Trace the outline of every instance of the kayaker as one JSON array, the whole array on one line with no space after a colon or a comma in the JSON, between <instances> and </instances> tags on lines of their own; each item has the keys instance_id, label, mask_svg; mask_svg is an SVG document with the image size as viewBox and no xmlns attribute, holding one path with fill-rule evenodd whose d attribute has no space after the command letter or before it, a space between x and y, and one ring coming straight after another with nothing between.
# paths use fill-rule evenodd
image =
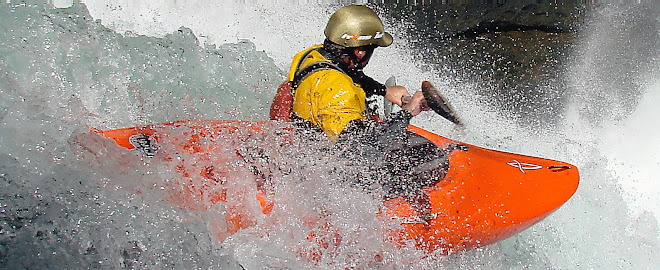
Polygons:
<instances>
[{"instance_id":1,"label":"kayaker","mask_svg":"<svg viewBox=\"0 0 660 270\"><path fill-rule=\"evenodd\" d=\"M427 216L428 209L423 202L427 200L426 195L418 191L423 189L415 187L429 186L443 178L447 168L446 151L418 135L411 135L406 132L411 119L422 111L428 110L422 92L418 91L411 96L404 86L386 86L364 74L363 69L368 63L376 48L390 46L393 40L392 36L385 31L381 20L373 10L361 5L350 5L338 9L330 18L325 29L325 40L323 44L313 46L294 55L287 81L280 86L271 107L270 117L274 120L291 121L302 127L298 131L306 134L300 137L316 141L324 133L335 143L335 151L327 152L350 161L346 166L338 166L333 173L343 175L353 184L372 190L381 190L384 197L401 196L420 205L420 215ZM387 117L386 121L372 120L366 101L371 95L379 95L403 108Z\"/></svg>"},{"instance_id":2,"label":"kayaker","mask_svg":"<svg viewBox=\"0 0 660 270\"><path fill-rule=\"evenodd\" d=\"M375 12L366 6L358 5L350 5L338 9L330 18L325 29L326 38L323 44L313 46L296 54L293 60L288 79L292 84L293 100L292 117L294 122L303 123L324 131L331 140L336 141L347 134L360 135L369 135L369 138L374 139L370 134L382 134L393 128L401 133L405 131L411 118L428 109L425 105L422 91L417 91L411 96L404 86L387 86L376 81L363 73L363 69L368 63L375 49L379 47L386 47L392 44L393 38L390 34L384 31L383 23ZM373 95L380 95L403 109L388 117L388 121L378 124L368 120L370 112L367 107L366 98ZM389 136L387 140L394 139Z\"/></svg>"}]
</instances>

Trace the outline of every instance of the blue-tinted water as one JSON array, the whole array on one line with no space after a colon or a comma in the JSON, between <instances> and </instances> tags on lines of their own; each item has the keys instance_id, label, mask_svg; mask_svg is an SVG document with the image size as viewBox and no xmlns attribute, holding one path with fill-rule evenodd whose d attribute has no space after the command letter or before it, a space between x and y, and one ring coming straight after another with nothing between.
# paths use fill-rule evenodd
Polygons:
<instances>
[{"instance_id":1,"label":"blue-tinted water","mask_svg":"<svg viewBox=\"0 0 660 270\"><path fill-rule=\"evenodd\" d=\"M213 226L221 226L223 208L201 213L184 210L163 202L161 180L177 177L162 163L142 159L88 132L90 127L104 129L183 119L266 119L269 103L277 85L282 81L293 53L322 40L322 29L335 4L316 4L300 10L289 3L221 3L199 1L195 3L114 1L79 4L60 10L49 4L0 4L0 159L0 265L4 268L177 268L251 269L330 268L436 269L440 267L467 269L652 269L658 267L658 239L660 135L656 124L660 87L659 65L660 48L646 49L660 39L658 11L638 13L635 7L598 7L591 16L564 71L573 99L561 103L561 123L539 130L526 126L502 111L479 102L471 83L440 76L441 72L420 69L403 44L396 44L375 56L367 72L382 81L394 74L400 83L414 90L421 80L430 80L440 86L469 125L465 130L454 130L447 122L428 112L415 119L416 124L440 134L485 147L566 161L580 167L582 183L575 196L549 218L517 236L494 245L450 257L425 255L412 249L392 249L377 234L376 202L359 192L323 185L332 180L322 166L312 166L280 153L284 161L299 162L301 182L282 186L278 199L290 206L270 217L257 216L258 225L220 243L213 233ZM298 260L299 248L309 244L297 223L316 206L324 206L352 239L317 264ZM393 34L403 34L406 24L385 19ZM241 190L245 178L237 168L234 189ZM620 98L636 97L626 108L618 108ZM375 254L385 258L373 265ZM615 83L626 79L633 83Z\"/></svg>"}]
</instances>

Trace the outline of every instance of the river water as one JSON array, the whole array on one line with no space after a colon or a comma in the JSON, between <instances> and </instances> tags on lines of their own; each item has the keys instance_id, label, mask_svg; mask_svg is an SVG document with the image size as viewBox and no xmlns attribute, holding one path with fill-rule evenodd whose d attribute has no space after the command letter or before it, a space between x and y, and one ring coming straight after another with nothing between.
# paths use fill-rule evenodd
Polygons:
<instances>
[{"instance_id":1,"label":"river water","mask_svg":"<svg viewBox=\"0 0 660 270\"><path fill-rule=\"evenodd\" d=\"M198 1L183 3L179 1L98 1L70 6L67 0L44 4L0 3L0 162L0 267L8 269L36 268L239 269L343 269L347 267L386 269L654 269L659 267L660 159L660 130L656 119L660 112L660 47L648 47L660 42L660 11L646 7L601 5L593 10L580 33L575 52L565 56L567 65L558 71L567 83L568 99L557 103L554 125L533 126L501 109L480 101L478 89L483 83L455 79L441 74L449 74L414 62L413 51L400 42L377 52L366 72L382 82L393 74L400 84L415 90L421 80L430 80L440 87L468 124L464 130L455 129L446 121L428 112L415 118L414 123L435 133L488 148L561 160L579 166L582 182L575 196L553 215L519 235L490 246L450 256L427 255L410 248L392 249L376 233L379 223L374 214L377 202L357 191L323 185L333 180L323 168L308 168L307 163L290 158L302 171L304 184L282 187L279 200L290 205L270 218L259 217L259 225L220 242L212 232L222 208L202 213L178 208L163 201L158 181L173 175L157 161L144 160L88 132L90 128L108 129L183 119L266 120L270 99L287 71L291 55L322 40L324 23L338 4L244 1ZM352 240L318 262L301 261L298 248L309 243L297 223L313 208L321 204ZM408 22L383 18L393 35L410 35ZM233 180L239 183L246 179L238 169ZM275 218L281 225L271 225Z\"/></svg>"}]
</instances>

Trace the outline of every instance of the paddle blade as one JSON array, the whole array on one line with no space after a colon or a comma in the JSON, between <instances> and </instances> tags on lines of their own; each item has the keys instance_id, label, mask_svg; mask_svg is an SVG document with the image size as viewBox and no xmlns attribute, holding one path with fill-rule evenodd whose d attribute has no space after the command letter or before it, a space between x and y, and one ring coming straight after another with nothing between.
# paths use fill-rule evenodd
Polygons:
<instances>
[{"instance_id":1,"label":"paddle blade","mask_svg":"<svg viewBox=\"0 0 660 270\"><path fill-rule=\"evenodd\" d=\"M438 114L442 116L452 122L458 125L463 125L460 119L456 113L454 109L449 103L445 97L441 95L439 91L428 81L422 81L422 91L428 107L435 111Z\"/></svg>"},{"instance_id":2,"label":"paddle blade","mask_svg":"<svg viewBox=\"0 0 660 270\"><path fill-rule=\"evenodd\" d=\"M385 117L389 117L392 111L393 107L393 103L392 103L385 98L383 98L383 103L384 115ZM395 76L392 76L386 80L385 85L388 86L392 86L396 85L396 80Z\"/></svg>"}]
</instances>

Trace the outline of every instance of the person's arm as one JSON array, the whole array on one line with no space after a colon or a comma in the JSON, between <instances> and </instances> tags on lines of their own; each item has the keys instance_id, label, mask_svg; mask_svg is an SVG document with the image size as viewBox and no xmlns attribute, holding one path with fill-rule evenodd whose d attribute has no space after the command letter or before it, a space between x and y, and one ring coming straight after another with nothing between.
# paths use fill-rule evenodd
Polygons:
<instances>
[{"instance_id":1,"label":"person's arm","mask_svg":"<svg viewBox=\"0 0 660 270\"><path fill-rule=\"evenodd\" d=\"M409 97L410 97L410 95L408 91L405 87L401 86L387 86L385 96L384 94L385 99L394 104L398 105L399 107L403 107L403 102L404 98Z\"/></svg>"},{"instance_id":2,"label":"person's arm","mask_svg":"<svg viewBox=\"0 0 660 270\"><path fill-rule=\"evenodd\" d=\"M405 141L406 132L412 118L417 115L422 111L427 109L424 104L424 98L422 92L418 91L411 97L407 103L403 104L402 110L392 113L387 121L379 123L365 123L357 120L349 122L339 136L339 141L351 146L356 143L364 145L369 144L378 149L385 149L391 147L395 147Z\"/></svg>"},{"instance_id":3,"label":"person's arm","mask_svg":"<svg viewBox=\"0 0 660 270\"><path fill-rule=\"evenodd\" d=\"M361 85L367 97L374 95L385 96L387 91L387 86L377 81L366 75L361 71L350 71L346 71L353 80Z\"/></svg>"},{"instance_id":4,"label":"person's arm","mask_svg":"<svg viewBox=\"0 0 660 270\"><path fill-rule=\"evenodd\" d=\"M402 109L407 111L415 116L424 111L431 110L426 104L424 96L421 91L416 91L412 97L408 96L404 96L400 97L402 104Z\"/></svg>"},{"instance_id":5,"label":"person's arm","mask_svg":"<svg viewBox=\"0 0 660 270\"><path fill-rule=\"evenodd\" d=\"M342 73L335 70L326 70L314 73L303 81L296 93L296 102L309 107L310 115L303 118L317 125L328 135L331 140L335 141L345 133L355 133L350 131L343 132L348 127L353 126L368 133L382 133L386 130L399 127L397 133L405 133L411 117L424 110L422 93L418 91L411 99L409 95L403 95L408 92L403 86L389 88L394 99L398 99L398 103L410 116L403 112L393 116L389 122L393 125L389 127L384 127L388 124L379 125L383 127L376 127L365 129L363 123L364 100L366 92L357 89L353 82ZM410 101L405 104L402 100L404 96ZM373 80L369 80L371 84L379 84ZM383 84L383 90L389 90ZM309 93L304 89L310 89ZM361 84L364 90L365 85Z\"/></svg>"},{"instance_id":6,"label":"person's arm","mask_svg":"<svg viewBox=\"0 0 660 270\"><path fill-rule=\"evenodd\" d=\"M355 71L353 72L348 72L353 75L350 75L353 79L361 85L365 92L366 96L378 95L383 96L390 102L402 107L404 98L410 97L410 95L405 87L401 86L387 86L377 81L366 75L361 71Z\"/></svg>"}]
</instances>

